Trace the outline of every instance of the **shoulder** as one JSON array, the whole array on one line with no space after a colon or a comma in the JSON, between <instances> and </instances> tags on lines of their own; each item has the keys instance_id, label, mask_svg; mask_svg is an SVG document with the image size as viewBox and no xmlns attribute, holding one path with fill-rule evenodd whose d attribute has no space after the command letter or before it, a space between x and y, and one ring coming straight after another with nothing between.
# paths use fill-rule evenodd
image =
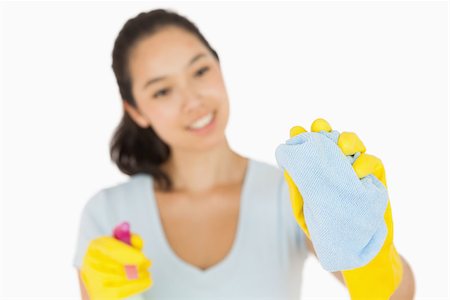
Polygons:
<instances>
[{"instance_id":1,"label":"shoulder","mask_svg":"<svg viewBox=\"0 0 450 300\"><path fill-rule=\"evenodd\" d=\"M150 176L146 174L141 173L130 176L126 179L119 182L115 184L110 185L100 189L96 192L90 197L85 205L85 210L104 210L107 206L110 210L110 208L116 206L122 206L125 201L129 204L137 199L142 191L145 184L150 182Z\"/></svg>"},{"instance_id":2,"label":"shoulder","mask_svg":"<svg viewBox=\"0 0 450 300\"><path fill-rule=\"evenodd\" d=\"M258 159L250 159L252 164L253 169L252 173L255 178L262 183L265 183L280 184L280 182L283 178L283 173L281 169L277 166L267 162L262 161Z\"/></svg>"},{"instance_id":3,"label":"shoulder","mask_svg":"<svg viewBox=\"0 0 450 300\"><path fill-rule=\"evenodd\" d=\"M252 169L250 173L251 175L251 182L252 192L260 196L260 197L272 199L272 200L285 198L284 194L287 192L287 187L284 179L283 172L279 167L270 163L255 159L251 159L251 165Z\"/></svg>"}]
</instances>

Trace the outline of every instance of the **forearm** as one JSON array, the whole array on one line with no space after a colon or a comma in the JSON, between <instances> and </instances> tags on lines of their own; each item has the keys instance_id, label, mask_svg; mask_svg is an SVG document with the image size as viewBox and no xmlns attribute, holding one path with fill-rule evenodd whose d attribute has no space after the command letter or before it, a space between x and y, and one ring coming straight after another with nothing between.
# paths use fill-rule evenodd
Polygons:
<instances>
[{"instance_id":1,"label":"forearm","mask_svg":"<svg viewBox=\"0 0 450 300\"><path fill-rule=\"evenodd\" d=\"M81 278L80 270L79 272L78 270L79 286L80 284L81 298L83 300L90 300L90 299L87 292L83 282Z\"/></svg>"},{"instance_id":2,"label":"forearm","mask_svg":"<svg viewBox=\"0 0 450 300\"><path fill-rule=\"evenodd\" d=\"M403 275L402 280L399 286L390 299L393 300L409 300L414 298L415 290L415 282L413 273L411 268L405 259L401 256L400 255L403 266Z\"/></svg>"},{"instance_id":3,"label":"forearm","mask_svg":"<svg viewBox=\"0 0 450 300\"><path fill-rule=\"evenodd\" d=\"M415 282L413 273L411 268L405 259L400 255L403 267L403 275L402 280L398 288L391 297L390 300L411 300L414 298L415 290ZM332 273L345 287L345 281L343 277L341 272L332 272Z\"/></svg>"}]
</instances>

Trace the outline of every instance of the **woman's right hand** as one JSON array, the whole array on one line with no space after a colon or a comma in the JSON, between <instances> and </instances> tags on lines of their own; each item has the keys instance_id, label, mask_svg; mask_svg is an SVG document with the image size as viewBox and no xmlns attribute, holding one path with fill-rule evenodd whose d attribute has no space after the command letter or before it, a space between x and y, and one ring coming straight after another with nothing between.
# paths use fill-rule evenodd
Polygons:
<instances>
[{"instance_id":1,"label":"woman's right hand","mask_svg":"<svg viewBox=\"0 0 450 300\"><path fill-rule=\"evenodd\" d=\"M129 297L142 292L149 288L152 284L152 280L148 269L151 265L151 261L145 257L141 250L143 243L141 238L137 234L132 234L131 241L132 246L129 245L109 236L100 237L92 240L83 259L83 262L80 271L81 278L88 294L91 300L102 299L120 299Z\"/></svg>"}]
</instances>

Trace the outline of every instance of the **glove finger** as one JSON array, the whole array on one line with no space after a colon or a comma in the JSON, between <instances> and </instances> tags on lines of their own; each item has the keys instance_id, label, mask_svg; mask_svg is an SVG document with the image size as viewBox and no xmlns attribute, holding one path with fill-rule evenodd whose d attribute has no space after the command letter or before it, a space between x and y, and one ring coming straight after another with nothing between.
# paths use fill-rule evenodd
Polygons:
<instances>
[{"instance_id":1,"label":"glove finger","mask_svg":"<svg viewBox=\"0 0 450 300\"><path fill-rule=\"evenodd\" d=\"M90 252L84 257L83 265L96 272L96 273L107 274L112 274L121 275L122 273L122 266L107 257L105 257L102 255L98 253L94 253Z\"/></svg>"},{"instance_id":2,"label":"glove finger","mask_svg":"<svg viewBox=\"0 0 450 300\"><path fill-rule=\"evenodd\" d=\"M332 130L332 128L329 123L325 120L321 118L318 118L312 123L311 128L311 132L319 132L323 130L327 132L331 132Z\"/></svg>"},{"instance_id":3,"label":"glove finger","mask_svg":"<svg viewBox=\"0 0 450 300\"><path fill-rule=\"evenodd\" d=\"M83 276L85 283L91 285L96 286L101 283L108 281L116 281L124 279L124 275L121 275L119 271L109 272L102 266L95 263L90 263L82 265L80 272Z\"/></svg>"},{"instance_id":4,"label":"glove finger","mask_svg":"<svg viewBox=\"0 0 450 300\"><path fill-rule=\"evenodd\" d=\"M337 143L340 148L345 155L353 155L358 152L363 153L367 150L366 149L363 143L360 139L355 133L351 132L342 132L339 136Z\"/></svg>"},{"instance_id":5,"label":"glove finger","mask_svg":"<svg viewBox=\"0 0 450 300\"><path fill-rule=\"evenodd\" d=\"M303 127L299 126L295 126L290 129L290 140L289 138L286 142L286 144L300 144L304 143L307 139L302 135L300 134L307 132Z\"/></svg>"},{"instance_id":6,"label":"glove finger","mask_svg":"<svg viewBox=\"0 0 450 300\"><path fill-rule=\"evenodd\" d=\"M333 131L327 121L323 119L316 119L313 123L311 127L318 133L322 134L329 138L336 144L339 136L339 131ZM290 145L297 144L301 144L309 139L304 136L298 136L303 133L307 133L306 129L301 126L295 126L290 129L290 139L285 143Z\"/></svg>"},{"instance_id":7,"label":"glove finger","mask_svg":"<svg viewBox=\"0 0 450 300\"><path fill-rule=\"evenodd\" d=\"M147 269L150 267L151 267L152 263L152 261L146 258L146 260L137 267Z\"/></svg>"},{"instance_id":8,"label":"glove finger","mask_svg":"<svg viewBox=\"0 0 450 300\"><path fill-rule=\"evenodd\" d=\"M101 283L101 290L95 299L104 299L115 300L124 299L143 292L152 286L153 282L152 278L150 276L137 280L132 281L116 282L105 282Z\"/></svg>"},{"instance_id":9,"label":"glove finger","mask_svg":"<svg viewBox=\"0 0 450 300\"><path fill-rule=\"evenodd\" d=\"M135 282L140 281L147 278L151 276L149 271L148 270L138 269L137 272L136 277L132 278L128 278L126 275L125 268L123 271L123 275L121 276L115 275L107 276L109 277L104 276L105 280L103 281L105 286L112 287L120 287L127 284L131 282Z\"/></svg>"},{"instance_id":10,"label":"glove finger","mask_svg":"<svg viewBox=\"0 0 450 300\"><path fill-rule=\"evenodd\" d=\"M130 281L134 281L142 279L148 277L150 273L147 269L141 267L137 268L133 265L128 265L126 266L121 266L120 265L121 269L119 273L113 273L97 272L95 273L96 279L109 284L111 286L120 286ZM94 270L92 265L90 270Z\"/></svg>"},{"instance_id":11,"label":"glove finger","mask_svg":"<svg viewBox=\"0 0 450 300\"><path fill-rule=\"evenodd\" d=\"M144 273L151 265L151 261L147 259L139 265L122 265L112 260L108 257L104 255L100 252L96 252L91 250L88 255L85 256L83 264L91 269L97 273L102 274L106 274L105 278L114 278L118 279L122 278L129 278L129 274L134 277L139 277L139 273Z\"/></svg>"},{"instance_id":12,"label":"glove finger","mask_svg":"<svg viewBox=\"0 0 450 300\"><path fill-rule=\"evenodd\" d=\"M125 284L119 287L121 288L117 290L117 296L120 298L124 298L132 296L136 294L141 293L151 287L153 283L153 278L152 280L151 276L148 276L138 280L129 281Z\"/></svg>"},{"instance_id":13,"label":"glove finger","mask_svg":"<svg viewBox=\"0 0 450 300\"><path fill-rule=\"evenodd\" d=\"M290 145L301 144L309 140L311 138L309 138L304 135L300 135L300 134L305 133L309 134L303 127L299 126L295 126L290 129L290 139L286 141L286 144ZM325 136L330 139L335 143L337 143L339 135L339 132L335 130L330 130L329 132L324 131L320 132L319 133ZM317 126L318 128L322 128L323 127ZM331 129L331 127L327 127L329 128Z\"/></svg>"},{"instance_id":14,"label":"glove finger","mask_svg":"<svg viewBox=\"0 0 450 300\"><path fill-rule=\"evenodd\" d=\"M84 264L83 269L84 273L94 274L96 280L99 280L111 282L118 282L130 280L134 280L148 276L148 267L143 265L137 267L134 265L129 265L123 266L115 264L108 264L88 257ZM131 277L128 275L132 275Z\"/></svg>"},{"instance_id":15,"label":"glove finger","mask_svg":"<svg viewBox=\"0 0 450 300\"><path fill-rule=\"evenodd\" d=\"M143 246L143 241L139 234L133 234L132 232L131 237L131 245L138 250L142 250Z\"/></svg>"},{"instance_id":16,"label":"glove finger","mask_svg":"<svg viewBox=\"0 0 450 300\"><path fill-rule=\"evenodd\" d=\"M290 176L287 171L285 171L284 176L288 185L290 197L291 206L294 216L297 221L297 222L310 240L310 235L306 223L304 216L303 209L303 198L300 193L295 183Z\"/></svg>"},{"instance_id":17,"label":"glove finger","mask_svg":"<svg viewBox=\"0 0 450 300\"><path fill-rule=\"evenodd\" d=\"M311 125L311 132L319 133L325 136L330 139L335 143L337 144L338 139L339 135L340 135L338 131L332 129L331 125L324 119L320 118L317 118Z\"/></svg>"},{"instance_id":18,"label":"glove finger","mask_svg":"<svg viewBox=\"0 0 450 300\"><path fill-rule=\"evenodd\" d=\"M296 136L297 135L302 133L307 132L302 126L295 126L290 129L290 136L291 138Z\"/></svg>"},{"instance_id":19,"label":"glove finger","mask_svg":"<svg viewBox=\"0 0 450 300\"><path fill-rule=\"evenodd\" d=\"M147 262L148 260L143 253L135 248L115 239L115 238L106 236L108 237L102 237L94 240L90 243L89 250L94 251L96 255L104 257L114 261L122 265L139 265Z\"/></svg>"},{"instance_id":20,"label":"glove finger","mask_svg":"<svg viewBox=\"0 0 450 300\"><path fill-rule=\"evenodd\" d=\"M352 166L356 173L359 178L367 177L369 174L373 174L378 180L382 182L385 187L387 187L386 183L384 166L380 159L372 155L363 153L355 160Z\"/></svg>"}]
</instances>

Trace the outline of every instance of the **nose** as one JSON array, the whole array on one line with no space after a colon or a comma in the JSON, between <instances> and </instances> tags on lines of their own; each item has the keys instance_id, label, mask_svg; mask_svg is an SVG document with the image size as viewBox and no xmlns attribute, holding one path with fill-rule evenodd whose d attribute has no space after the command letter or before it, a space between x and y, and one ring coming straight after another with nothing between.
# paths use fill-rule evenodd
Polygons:
<instances>
[{"instance_id":1,"label":"nose","mask_svg":"<svg viewBox=\"0 0 450 300\"><path fill-rule=\"evenodd\" d=\"M188 86L186 86L182 88L181 89L182 105L182 109L185 113L190 114L194 112L199 110L203 105L204 107L204 100L200 92L198 92L194 87Z\"/></svg>"}]
</instances>

